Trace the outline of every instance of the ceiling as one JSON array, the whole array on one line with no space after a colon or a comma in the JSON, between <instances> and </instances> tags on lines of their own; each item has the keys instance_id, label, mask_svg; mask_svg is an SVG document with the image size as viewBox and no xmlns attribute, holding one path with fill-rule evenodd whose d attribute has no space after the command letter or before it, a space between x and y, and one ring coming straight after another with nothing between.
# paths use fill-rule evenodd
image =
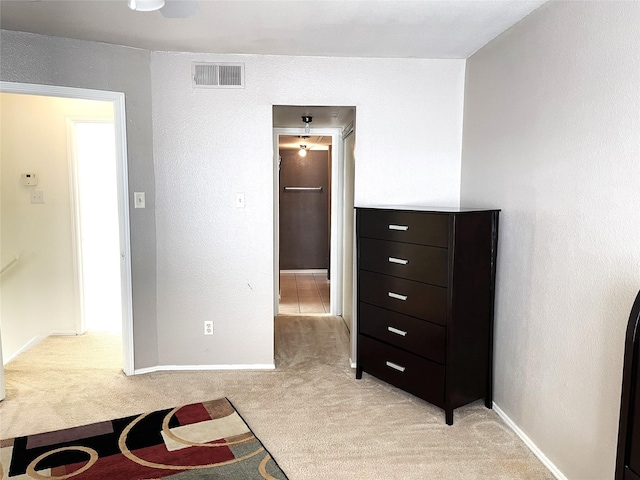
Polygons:
<instances>
[{"instance_id":1,"label":"ceiling","mask_svg":"<svg viewBox=\"0 0 640 480\"><path fill-rule=\"evenodd\" d=\"M295 127L304 128L305 124L302 120L302 116L311 116L310 128L343 128L347 126L355 120L355 107L343 106L273 106L273 126L277 128Z\"/></svg>"},{"instance_id":2,"label":"ceiling","mask_svg":"<svg viewBox=\"0 0 640 480\"><path fill-rule=\"evenodd\" d=\"M304 128L305 124L302 120L302 116L309 116L313 118L310 124L310 134L301 134L310 136L306 139L301 139L297 136L281 135L279 139L279 147L285 149L299 149L302 144L308 145L309 149L326 148L327 145L331 145L331 136L319 136L313 130L320 128L338 128L343 129L355 122L356 109L352 106L273 106L273 128Z\"/></svg>"},{"instance_id":3,"label":"ceiling","mask_svg":"<svg viewBox=\"0 0 640 480\"><path fill-rule=\"evenodd\" d=\"M0 28L4 29L101 42L159 51L200 52L209 53L352 57L425 58L466 58L542 4L545 0L213 0L167 0L164 9L152 12L140 12L129 9L126 0L0 0ZM310 128L327 127L343 128L355 120L355 106L273 106L273 127L303 127L301 115L314 116Z\"/></svg>"},{"instance_id":4,"label":"ceiling","mask_svg":"<svg viewBox=\"0 0 640 480\"><path fill-rule=\"evenodd\" d=\"M36 0L0 0L0 27L4 29L103 42L158 51L198 52L228 54L260 54L312 56L414 58L466 58L542 4L544 0L255 0L168 0L162 11L140 12L129 10L126 0ZM181 15L189 15L185 18L174 18Z\"/></svg>"}]
</instances>

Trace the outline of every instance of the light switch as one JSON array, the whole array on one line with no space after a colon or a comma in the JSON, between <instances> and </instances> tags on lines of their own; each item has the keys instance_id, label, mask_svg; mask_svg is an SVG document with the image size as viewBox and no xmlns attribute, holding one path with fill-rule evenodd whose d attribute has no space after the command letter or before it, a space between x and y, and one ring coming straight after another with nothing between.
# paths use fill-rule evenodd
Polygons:
<instances>
[{"instance_id":1,"label":"light switch","mask_svg":"<svg viewBox=\"0 0 640 480\"><path fill-rule=\"evenodd\" d=\"M144 208L146 207L145 202L145 192L134 192L134 208Z\"/></svg>"}]
</instances>

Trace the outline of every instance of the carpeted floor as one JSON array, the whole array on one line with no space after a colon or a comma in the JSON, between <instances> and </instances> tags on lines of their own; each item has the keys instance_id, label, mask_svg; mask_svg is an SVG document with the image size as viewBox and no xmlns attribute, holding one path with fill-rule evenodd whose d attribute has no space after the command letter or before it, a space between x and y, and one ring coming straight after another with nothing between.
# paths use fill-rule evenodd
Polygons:
<instances>
[{"instance_id":1,"label":"carpeted floor","mask_svg":"<svg viewBox=\"0 0 640 480\"><path fill-rule=\"evenodd\" d=\"M276 321L276 371L159 372L132 377L125 377L118 366L121 356L117 338L94 334L77 337L51 337L5 366L7 399L0 403L0 439L59 429L222 397L228 397L291 480L343 479L462 480L470 479L529 480L554 478L498 416L479 402L455 410L453 427L445 424L443 411L365 374L358 382L348 364L348 334L341 318L315 317L279 317Z\"/></svg>"}]
</instances>

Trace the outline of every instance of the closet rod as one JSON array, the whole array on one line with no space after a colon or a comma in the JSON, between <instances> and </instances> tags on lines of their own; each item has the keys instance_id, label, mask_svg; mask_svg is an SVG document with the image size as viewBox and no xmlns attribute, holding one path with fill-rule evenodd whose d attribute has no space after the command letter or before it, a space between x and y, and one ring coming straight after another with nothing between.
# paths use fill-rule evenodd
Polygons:
<instances>
[{"instance_id":1,"label":"closet rod","mask_svg":"<svg viewBox=\"0 0 640 480\"><path fill-rule=\"evenodd\" d=\"M318 187L301 187L285 186L284 188L285 192L286 190L303 191L322 191L323 187L322 186Z\"/></svg>"}]
</instances>

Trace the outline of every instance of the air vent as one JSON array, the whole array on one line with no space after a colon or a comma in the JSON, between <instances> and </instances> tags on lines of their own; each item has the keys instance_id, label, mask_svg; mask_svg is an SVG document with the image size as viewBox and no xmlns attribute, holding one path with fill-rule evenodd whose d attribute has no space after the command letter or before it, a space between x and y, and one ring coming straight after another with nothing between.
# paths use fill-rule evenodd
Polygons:
<instances>
[{"instance_id":1,"label":"air vent","mask_svg":"<svg viewBox=\"0 0 640 480\"><path fill-rule=\"evenodd\" d=\"M192 80L194 88L244 88L244 63L192 63Z\"/></svg>"}]
</instances>

